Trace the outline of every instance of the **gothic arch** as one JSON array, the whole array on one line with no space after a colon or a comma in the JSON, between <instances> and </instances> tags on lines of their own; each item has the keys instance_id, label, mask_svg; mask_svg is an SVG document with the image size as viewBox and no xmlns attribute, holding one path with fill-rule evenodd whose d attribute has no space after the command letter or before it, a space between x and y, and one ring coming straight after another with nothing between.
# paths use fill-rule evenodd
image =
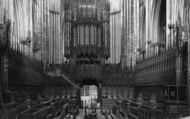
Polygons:
<instances>
[{"instance_id":1,"label":"gothic arch","mask_svg":"<svg viewBox=\"0 0 190 119\"><path fill-rule=\"evenodd\" d=\"M152 17L152 26L153 24L152 28L153 32L152 35L153 35L152 37L154 41L154 43L158 43L163 42L161 43L165 42L164 39L165 31L164 33L164 28L166 25L166 0L154 0L152 6L152 10L153 12L151 13Z\"/></svg>"},{"instance_id":2,"label":"gothic arch","mask_svg":"<svg viewBox=\"0 0 190 119\"><path fill-rule=\"evenodd\" d=\"M144 4L146 3L142 2L141 5L141 11L140 15L141 13L140 20L140 40L139 45L140 43L140 48L143 48L146 41L146 9Z\"/></svg>"},{"instance_id":3,"label":"gothic arch","mask_svg":"<svg viewBox=\"0 0 190 119\"><path fill-rule=\"evenodd\" d=\"M166 43L165 38L165 32L164 28L166 25L166 2L167 1L163 0L161 2L159 15L158 24L158 34L159 42Z\"/></svg>"}]
</instances>

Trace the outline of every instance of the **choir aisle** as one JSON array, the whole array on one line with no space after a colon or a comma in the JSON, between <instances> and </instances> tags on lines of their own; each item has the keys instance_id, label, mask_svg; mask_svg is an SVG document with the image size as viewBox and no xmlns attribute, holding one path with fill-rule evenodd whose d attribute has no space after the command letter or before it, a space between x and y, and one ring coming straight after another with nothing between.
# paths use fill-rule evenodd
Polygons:
<instances>
[{"instance_id":1,"label":"choir aisle","mask_svg":"<svg viewBox=\"0 0 190 119\"><path fill-rule=\"evenodd\" d=\"M76 117L76 119L84 119L85 115L85 110L81 109L80 108L79 113ZM102 115L100 110L97 110L97 119L105 119L103 115Z\"/></svg>"},{"instance_id":2,"label":"choir aisle","mask_svg":"<svg viewBox=\"0 0 190 119\"><path fill-rule=\"evenodd\" d=\"M79 113L76 117L76 119L84 119L85 113L85 112L82 108L81 110L80 108Z\"/></svg>"},{"instance_id":3,"label":"choir aisle","mask_svg":"<svg viewBox=\"0 0 190 119\"><path fill-rule=\"evenodd\" d=\"M97 119L105 119L105 117L101 114L101 110L97 110Z\"/></svg>"}]
</instances>

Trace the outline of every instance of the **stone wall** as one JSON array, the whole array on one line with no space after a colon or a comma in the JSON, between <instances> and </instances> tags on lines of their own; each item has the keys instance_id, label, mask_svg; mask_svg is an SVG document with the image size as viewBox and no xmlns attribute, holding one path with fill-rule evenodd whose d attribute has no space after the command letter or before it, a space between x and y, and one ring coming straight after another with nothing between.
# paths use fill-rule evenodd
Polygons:
<instances>
[{"instance_id":1,"label":"stone wall","mask_svg":"<svg viewBox=\"0 0 190 119\"><path fill-rule=\"evenodd\" d=\"M122 3L123 4L122 9L122 39L121 44L122 42L121 51L121 62L123 67L134 67L134 66L136 62L136 58L137 50L139 42L139 23L139 0L129 0L127 1L123 0Z\"/></svg>"},{"instance_id":2,"label":"stone wall","mask_svg":"<svg viewBox=\"0 0 190 119\"><path fill-rule=\"evenodd\" d=\"M32 58L39 60L43 60L44 63L48 62L49 63L59 63L63 62L63 34L60 32L63 32L62 27L63 27L62 22L61 23L63 15L61 15L62 11L62 10L61 6L62 2L61 0L31 0L27 1L23 0L0 0L1 5L0 6L1 11L0 14L0 23L4 23L5 21L10 20L11 24L11 32L10 45L13 50L18 51ZM54 47L51 46L52 42L54 42L57 41ZM53 52L52 50L53 48L55 55L49 54ZM55 59L54 62L50 62L50 59ZM57 14L59 15L54 15L55 12L59 13ZM57 35L52 35L52 34L56 34ZM54 12L53 14L52 16L52 12Z\"/></svg>"}]
</instances>

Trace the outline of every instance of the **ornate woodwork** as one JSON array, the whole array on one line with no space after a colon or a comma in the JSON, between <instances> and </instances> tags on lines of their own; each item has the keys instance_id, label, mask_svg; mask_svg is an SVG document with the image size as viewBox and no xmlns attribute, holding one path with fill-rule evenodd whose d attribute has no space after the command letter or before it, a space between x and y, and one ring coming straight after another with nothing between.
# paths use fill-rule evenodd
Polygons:
<instances>
[{"instance_id":1,"label":"ornate woodwork","mask_svg":"<svg viewBox=\"0 0 190 119\"><path fill-rule=\"evenodd\" d=\"M151 99L151 96L155 94L157 97L158 102L160 102L166 106L164 110L166 110L171 113L181 113L185 112L186 108L187 108L186 104L187 104L187 55L187 44L185 41L185 43L181 45L180 50L176 48L171 49L164 52L155 56L145 60L138 63L137 64L135 68L135 79L134 83L135 89L135 97L137 98L140 93L142 93L144 97L145 101Z\"/></svg>"}]
</instances>

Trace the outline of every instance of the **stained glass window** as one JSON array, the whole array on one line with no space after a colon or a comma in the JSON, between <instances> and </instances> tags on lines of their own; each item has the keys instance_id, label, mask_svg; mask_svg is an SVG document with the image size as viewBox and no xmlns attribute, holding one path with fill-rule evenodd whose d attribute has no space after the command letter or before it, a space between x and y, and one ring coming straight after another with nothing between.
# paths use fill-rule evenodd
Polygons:
<instances>
[{"instance_id":1,"label":"stained glass window","mask_svg":"<svg viewBox=\"0 0 190 119\"><path fill-rule=\"evenodd\" d=\"M101 47L101 31L99 27L98 29L98 37L97 35L98 39L98 46Z\"/></svg>"},{"instance_id":2,"label":"stained glass window","mask_svg":"<svg viewBox=\"0 0 190 119\"><path fill-rule=\"evenodd\" d=\"M80 28L80 45L84 45L84 27L82 25Z\"/></svg>"},{"instance_id":3,"label":"stained glass window","mask_svg":"<svg viewBox=\"0 0 190 119\"><path fill-rule=\"evenodd\" d=\"M94 32L94 27L95 26L91 25L90 31L90 35L91 41L90 39L91 43L89 44L94 45L95 43L95 39L94 35L95 37Z\"/></svg>"},{"instance_id":4,"label":"stained glass window","mask_svg":"<svg viewBox=\"0 0 190 119\"><path fill-rule=\"evenodd\" d=\"M94 41L96 45L97 41L97 28L98 27L94 26L94 39L96 41Z\"/></svg>"},{"instance_id":5,"label":"stained glass window","mask_svg":"<svg viewBox=\"0 0 190 119\"><path fill-rule=\"evenodd\" d=\"M89 38L90 40L89 35L89 27L87 25L85 28L85 45L89 45Z\"/></svg>"},{"instance_id":6,"label":"stained glass window","mask_svg":"<svg viewBox=\"0 0 190 119\"><path fill-rule=\"evenodd\" d=\"M105 47L109 46L108 45L108 26L109 25L105 24Z\"/></svg>"},{"instance_id":7,"label":"stained glass window","mask_svg":"<svg viewBox=\"0 0 190 119\"><path fill-rule=\"evenodd\" d=\"M80 43L80 27L79 26L77 27L78 29L77 33L78 31L78 46Z\"/></svg>"},{"instance_id":8,"label":"stained glass window","mask_svg":"<svg viewBox=\"0 0 190 119\"><path fill-rule=\"evenodd\" d=\"M77 42L78 38L77 34L78 36L77 32L78 34L77 29L78 28L74 28L74 35L73 39L74 37L73 42L74 44L72 45L77 46Z\"/></svg>"}]
</instances>

